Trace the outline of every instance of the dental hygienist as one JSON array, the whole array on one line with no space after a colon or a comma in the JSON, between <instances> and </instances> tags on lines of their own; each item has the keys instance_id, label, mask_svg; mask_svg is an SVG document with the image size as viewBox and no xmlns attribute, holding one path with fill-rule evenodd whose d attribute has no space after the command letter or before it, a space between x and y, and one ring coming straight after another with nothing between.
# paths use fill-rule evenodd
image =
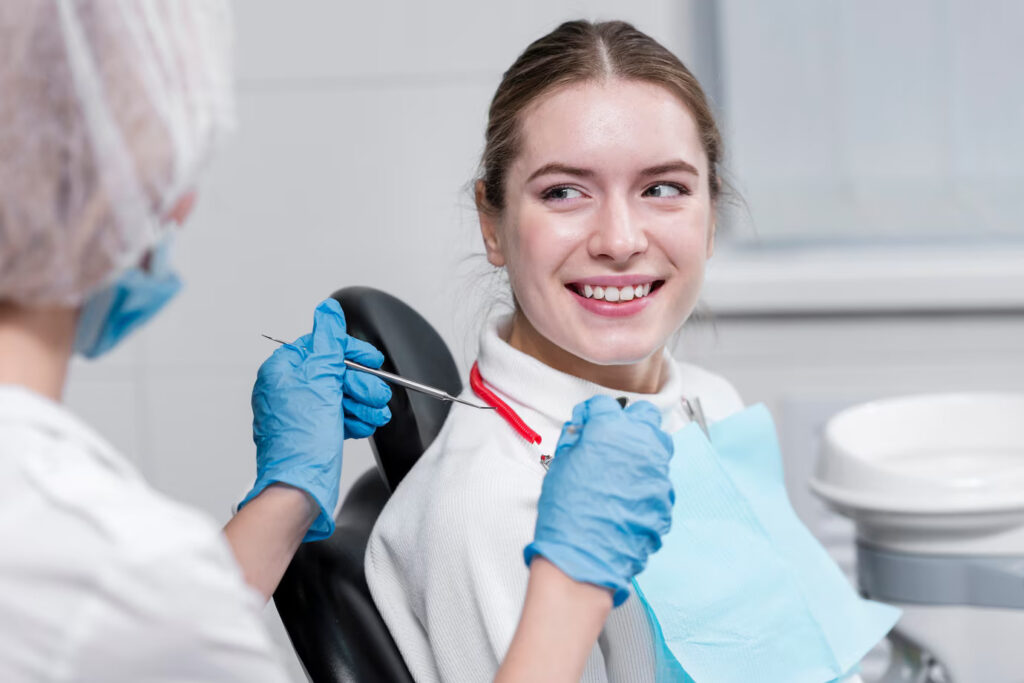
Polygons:
<instances>
[{"instance_id":1,"label":"dental hygienist","mask_svg":"<svg viewBox=\"0 0 1024 683\"><path fill-rule=\"evenodd\" d=\"M323 439L338 437L329 450L316 450L300 432L288 443L258 444L264 469L251 499L222 534L212 520L150 489L130 462L60 404L71 356L99 357L148 320L180 289L170 261L168 226L187 218L198 172L233 120L230 15L224 2L40 2L0 3L0 631L0 681L284 681L286 677L259 616L264 602L246 581L267 597L312 524L322 536L324 508L337 493L343 430L363 436L386 419L387 388L366 380L346 392L345 404L363 418L343 425L340 391L320 395L338 419L321 423ZM314 335L303 340L306 351L278 355L265 373L275 384L256 410L281 410L281 425L294 427L293 405L322 418L310 396L317 372L345 378L335 367L343 351L379 363L379 353L346 337L340 314L317 312Z\"/></svg>"},{"instance_id":2,"label":"dental hygienist","mask_svg":"<svg viewBox=\"0 0 1024 683\"><path fill-rule=\"evenodd\" d=\"M171 266L168 226L184 221L192 207L196 176L233 119L228 6L217 0L36 1L0 3L0 630L1 681L286 681L259 616L299 544L331 534L345 437L365 437L388 420L389 389L373 377L345 371L344 357L375 366L384 360L374 348L347 335L341 309L331 300L316 307L312 332L275 351L259 370L252 399L257 460L257 483L222 533L210 519L153 491L128 460L61 405L71 356L99 357L156 314L181 286ZM550 548L549 558L532 562L530 591L516 640L498 677L510 681L536 680L537 667L551 680L571 680L611 608L612 592L639 571L667 528L673 498L666 471L671 448L641 413L616 410L578 419L541 498L537 539ZM630 486L636 501L628 510L605 504L585 474L601 459L601 447L584 436L610 429L631 435L628 456L606 465L607 480ZM594 503L589 515L546 515L542 510L569 490Z\"/></svg>"}]
</instances>

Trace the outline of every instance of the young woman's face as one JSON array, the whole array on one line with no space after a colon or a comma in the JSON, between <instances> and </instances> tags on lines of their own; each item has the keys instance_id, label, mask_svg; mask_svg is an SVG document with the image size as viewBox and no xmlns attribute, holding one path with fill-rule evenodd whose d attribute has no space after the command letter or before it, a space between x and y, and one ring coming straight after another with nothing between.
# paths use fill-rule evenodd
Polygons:
<instances>
[{"instance_id":1,"label":"young woman's face","mask_svg":"<svg viewBox=\"0 0 1024 683\"><path fill-rule=\"evenodd\" d=\"M660 363L660 349L694 309L713 244L714 213L708 180L707 161L693 116L680 100L665 88L644 82L613 80L572 85L545 95L522 113L522 151L509 169L505 191L506 205L500 217L480 216L490 263L507 268L519 309L512 335L514 344L575 375L588 376L584 367Z\"/></svg>"}]
</instances>

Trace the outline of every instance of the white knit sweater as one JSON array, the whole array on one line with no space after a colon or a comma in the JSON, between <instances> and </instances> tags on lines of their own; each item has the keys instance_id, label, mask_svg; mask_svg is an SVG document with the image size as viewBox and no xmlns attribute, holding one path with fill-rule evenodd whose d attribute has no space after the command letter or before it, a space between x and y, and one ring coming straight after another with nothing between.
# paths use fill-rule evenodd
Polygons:
<instances>
[{"instance_id":1,"label":"white knit sweater","mask_svg":"<svg viewBox=\"0 0 1024 683\"><path fill-rule=\"evenodd\" d=\"M403 480L376 522L366 553L366 576L373 597L415 680L461 683L492 680L511 642L525 598L529 572L523 561L523 548L532 540L544 470L539 461L539 452L551 453L574 406L598 393L651 401L663 412L663 428L671 434L687 422L680 398L698 396L710 422L743 408L737 393L727 381L698 367L679 363L667 356L669 378L660 392L649 396L612 390L559 372L503 342L508 319L494 319L482 331L478 364L485 382L543 437L540 449L527 443L498 414L455 404L437 439ZM640 600L632 597L611 614L589 658L582 680L588 683L653 681L654 652L652 635Z\"/></svg>"}]
</instances>

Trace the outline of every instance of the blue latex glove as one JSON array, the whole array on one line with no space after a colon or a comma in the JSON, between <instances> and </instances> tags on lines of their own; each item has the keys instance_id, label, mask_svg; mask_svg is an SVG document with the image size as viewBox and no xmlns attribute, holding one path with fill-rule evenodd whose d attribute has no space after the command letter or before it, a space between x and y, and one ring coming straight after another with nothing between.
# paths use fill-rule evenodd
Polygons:
<instances>
[{"instance_id":1,"label":"blue latex glove","mask_svg":"<svg viewBox=\"0 0 1024 683\"><path fill-rule=\"evenodd\" d=\"M303 541L319 540L330 536L334 529L333 512L338 500L344 438L364 438L388 422L391 414L386 404L391 399L391 390L382 380L369 374L347 369L343 362L346 358L377 369L385 358L372 345L347 335L344 315L337 301L328 298L315 309L313 331L290 344L280 346L260 367L252 395L253 436L257 449L257 481L240 505L240 509L271 483L284 483L306 491L320 507L320 512Z\"/></svg>"},{"instance_id":2,"label":"blue latex glove","mask_svg":"<svg viewBox=\"0 0 1024 683\"><path fill-rule=\"evenodd\" d=\"M660 429L661 415L653 405L643 400L623 409L613 398L597 395L574 408L572 420L565 424L540 495L534 541L523 551L527 565L539 553L574 580L611 588L615 607L627 599L632 578L644 568L648 555L661 547L661 536L670 530L674 493L669 477L669 463L673 453L672 439Z\"/></svg>"}]
</instances>

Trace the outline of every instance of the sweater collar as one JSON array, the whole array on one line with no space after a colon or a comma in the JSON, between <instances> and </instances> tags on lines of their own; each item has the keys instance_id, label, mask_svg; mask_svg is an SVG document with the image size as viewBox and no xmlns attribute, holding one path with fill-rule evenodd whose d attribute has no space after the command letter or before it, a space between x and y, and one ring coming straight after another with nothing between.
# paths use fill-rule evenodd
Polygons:
<instances>
[{"instance_id":1,"label":"sweater collar","mask_svg":"<svg viewBox=\"0 0 1024 683\"><path fill-rule=\"evenodd\" d=\"M650 401L661 411L664 418L674 417L666 422L678 423L683 393L680 369L674 359L665 351L667 378L659 392L651 394L627 392L610 388L561 372L510 346L504 339L511 323L511 315L491 317L481 333L478 366L484 381L504 399L537 412L560 425L571 417L574 406L598 394L616 397L625 396L630 403L640 400Z\"/></svg>"}]
</instances>

